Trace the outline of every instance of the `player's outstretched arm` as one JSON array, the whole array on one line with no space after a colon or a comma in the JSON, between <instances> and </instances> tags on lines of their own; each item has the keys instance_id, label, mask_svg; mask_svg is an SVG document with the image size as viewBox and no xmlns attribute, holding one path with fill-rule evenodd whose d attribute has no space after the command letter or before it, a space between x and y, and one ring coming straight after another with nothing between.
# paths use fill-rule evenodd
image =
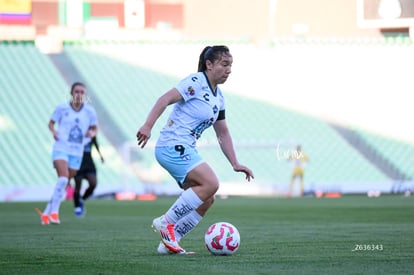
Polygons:
<instances>
[{"instance_id":1,"label":"player's outstretched arm","mask_svg":"<svg viewBox=\"0 0 414 275\"><path fill-rule=\"evenodd\" d=\"M224 154L229 161L232 166L234 171L239 172L243 172L245 175L247 180L249 181L254 178L253 172L249 168L245 166L240 164L237 159L236 154L231 136L225 120L226 119L219 120L213 125L221 149Z\"/></svg>"}]
</instances>

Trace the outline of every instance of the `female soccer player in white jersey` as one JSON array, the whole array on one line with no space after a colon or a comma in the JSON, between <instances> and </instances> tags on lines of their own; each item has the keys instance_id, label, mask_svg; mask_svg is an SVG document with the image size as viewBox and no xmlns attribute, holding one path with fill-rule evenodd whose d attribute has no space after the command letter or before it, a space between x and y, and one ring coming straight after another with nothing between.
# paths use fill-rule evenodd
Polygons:
<instances>
[{"instance_id":1,"label":"female soccer player in white jersey","mask_svg":"<svg viewBox=\"0 0 414 275\"><path fill-rule=\"evenodd\" d=\"M95 110L92 106L85 102L86 96L86 88L83 83L75 82L71 88L71 101L59 105L55 108L48 125L55 141L53 147L52 158L54 167L56 170L58 178L51 198L41 216L41 224L47 224L51 223L56 224L60 224L59 213L59 209L65 190L66 186L71 178L74 177L81 164L85 144L89 142L97 133L97 118ZM54 128L57 121L58 129Z\"/></svg>"},{"instance_id":2,"label":"female soccer player in white jersey","mask_svg":"<svg viewBox=\"0 0 414 275\"><path fill-rule=\"evenodd\" d=\"M156 102L143 125L139 129L137 135L138 144L143 149L151 135L151 129L169 104L175 104L166 124L161 131L155 150L156 159L171 175L184 190L180 196L165 214L153 220L152 227L161 234L161 242L158 247L158 253L164 254L173 253L187 253L179 244L180 239L196 226L214 202L214 196L219 187L219 182L211 167L201 158L196 149L196 141L207 127L213 126L222 151L229 161L235 171L244 173L248 181L254 177L252 171L238 162L230 133L225 120L225 102L222 92L218 86L226 81L231 72L233 58L226 46L208 46L201 52L198 67L198 73L194 73L185 78L174 87L159 98Z\"/></svg>"}]
</instances>

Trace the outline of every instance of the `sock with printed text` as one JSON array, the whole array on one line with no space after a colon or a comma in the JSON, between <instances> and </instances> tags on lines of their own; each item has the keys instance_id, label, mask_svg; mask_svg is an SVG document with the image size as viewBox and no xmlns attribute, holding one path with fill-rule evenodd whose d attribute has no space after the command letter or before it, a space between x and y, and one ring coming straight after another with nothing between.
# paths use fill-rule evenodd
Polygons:
<instances>
[{"instance_id":1,"label":"sock with printed text","mask_svg":"<svg viewBox=\"0 0 414 275\"><path fill-rule=\"evenodd\" d=\"M186 190L185 190L165 214L166 219L170 223L175 224L182 218L186 216L194 210L198 208L203 202L197 195L193 190L194 189L190 188Z\"/></svg>"},{"instance_id":2,"label":"sock with printed text","mask_svg":"<svg viewBox=\"0 0 414 275\"><path fill-rule=\"evenodd\" d=\"M194 228L195 228L197 224L201 221L203 217L201 215L200 216L196 210L193 210L187 215L178 221L175 225L174 229L175 235L177 242L179 241L185 236Z\"/></svg>"}]
</instances>

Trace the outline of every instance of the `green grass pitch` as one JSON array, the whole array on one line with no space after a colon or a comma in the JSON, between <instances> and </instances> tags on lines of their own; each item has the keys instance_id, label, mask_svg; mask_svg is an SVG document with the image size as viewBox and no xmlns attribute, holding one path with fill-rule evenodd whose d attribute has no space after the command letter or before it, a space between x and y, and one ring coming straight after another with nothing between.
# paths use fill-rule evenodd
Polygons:
<instances>
[{"instance_id":1,"label":"green grass pitch","mask_svg":"<svg viewBox=\"0 0 414 275\"><path fill-rule=\"evenodd\" d=\"M61 225L42 226L34 207L44 208L45 203L0 203L0 274L411 274L414 269L414 198L394 195L386 195L378 198L369 198L365 196L346 196L337 199L297 198L292 199L272 198L247 198L231 197L227 199L217 198L216 202L199 225L180 243L185 249L198 252L194 255L158 255L156 249L160 238L150 229L151 219L162 214L176 198L160 198L154 201L131 201L93 200L87 201L87 216L81 219L74 217L72 203L66 200L61 207ZM209 253L204 246L204 232L211 223L227 220L240 230L241 244L237 253L231 256L215 256Z\"/></svg>"}]
</instances>

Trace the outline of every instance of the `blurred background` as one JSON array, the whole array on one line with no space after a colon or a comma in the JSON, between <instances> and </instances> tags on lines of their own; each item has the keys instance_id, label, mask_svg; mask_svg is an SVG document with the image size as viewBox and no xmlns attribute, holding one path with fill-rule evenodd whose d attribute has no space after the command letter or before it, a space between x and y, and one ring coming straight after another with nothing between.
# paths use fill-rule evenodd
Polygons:
<instances>
[{"instance_id":1,"label":"blurred background","mask_svg":"<svg viewBox=\"0 0 414 275\"><path fill-rule=\"evenodd\" d=\"M199 151L215 170L221 182L220 195L288 196L294 158L300 155L296 148L299 144L308 158L304 168L304 195L360 193L410 193L413 188L414 136L412 125L414 110L412 106L414 50L414 0L117 0L0 0L0 201L46 200L50 198L56 178L51 159L52 137L46 126L56 105L69 100L70 86L75 81L85 82L88 88L88 99L97 111L100 127L98 138L105 162L101 163L96 151L93 152L98 171L98 185L94 197L116 197L121 193L130 198L146 194L169 195L181 192L173 180L156 162L153 153L153 145L169 111L164 114L153 129L152 143L144 150L137 148L135 135L157 98L184 77L196 71L200 52L207 45L225 44L229 47L234 59L231 78L221 86L227 101L226 115L240 162L252 168L256 179L250 183L244 182L244 176L234 172L219 148L212 129L205 132L199 142Z\"/></svg>"}]
</instances>

